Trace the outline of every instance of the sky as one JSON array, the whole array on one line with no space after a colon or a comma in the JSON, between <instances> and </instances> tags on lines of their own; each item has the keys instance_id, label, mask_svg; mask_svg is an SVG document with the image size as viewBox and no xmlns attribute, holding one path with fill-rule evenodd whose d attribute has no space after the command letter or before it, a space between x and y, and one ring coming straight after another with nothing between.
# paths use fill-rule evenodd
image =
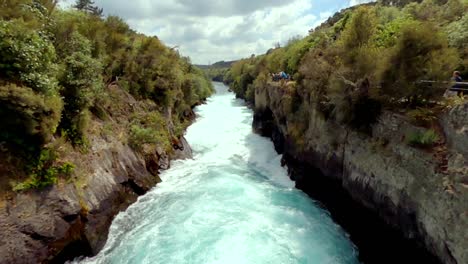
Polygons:
<instances>
[{"instance_id":1,"label":"sky","mask_svg":"<svg viewBox=\"0 0 468 264\"><path fill-rule=\"evenodd\" d=\"M132 29L150 36L156 36L170 47L178 47L180 53L184 56L189 56L194 64L209 64L224 60L225 61L248 57L252 54L263 54L277 43L284 44L290 39L297 36L306 36L309 30L315 27L339 10L361 3L370 2L369 0L227 0L94 0L96 5L103 8L105 15L116 15L125 19ZM62 6L68 6L75 0L63 0Z\"/></svg>"}]
</instances>

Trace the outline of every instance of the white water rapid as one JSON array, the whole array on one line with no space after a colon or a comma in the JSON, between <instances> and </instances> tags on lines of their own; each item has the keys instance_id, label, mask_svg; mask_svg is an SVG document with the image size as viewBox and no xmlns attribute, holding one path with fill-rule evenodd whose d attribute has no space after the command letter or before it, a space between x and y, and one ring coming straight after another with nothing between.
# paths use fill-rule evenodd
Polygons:
<instances>
[{"instance_id":1,"label":"white water rapid","mask_svg":"<svg viewBox=\"0 0 468 264\"><path fill-rule=\"evenodd\" d=\"M165 264L184 263L204 264L209 263L227 264L232 263L272 263L351 264L358 263L357 251L341 228L333 222L328 213L305 194L294 188L294 183L288 178L286 170L280 166L281 157L277 155L270 140L254 134L251 127L253 113L222 84L215 83L217 94L208 99L207 104L197 107L197 121L187 130L186 137L194 152L194 160L174 161L171 168L160 175L163 181L126 210L118 215L111 226L108 240L102 251L96 257L80 260L81 263L161 263Z\"/></svg>"}]
</instances>

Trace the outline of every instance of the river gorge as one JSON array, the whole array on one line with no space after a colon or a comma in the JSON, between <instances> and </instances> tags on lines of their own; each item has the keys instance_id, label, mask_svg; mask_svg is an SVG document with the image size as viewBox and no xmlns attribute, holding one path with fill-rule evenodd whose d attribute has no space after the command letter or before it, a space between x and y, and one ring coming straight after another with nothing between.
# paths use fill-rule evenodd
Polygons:
<instances>
[{"instance_id":1,"label":"river gorge","mask_svg":"<svg viewBox=\"0 0 468 264\"><path fill-rule=\"evenodd\" d=\"M125 263L259 263L468 264L468 46L468 2L464 0L371 0L215 1L170 1L0 0L0 264Z\"/></svg>"},{"instance_id":2,"label":"river gorge","mask_svg":"<svg viewBox=\"0 0 468 264\"><path fill-rule=\"evenodd\" d=\"M173 162L172 168L160 175L163 181L126 210L116 217L110 229L108 240L102 251L95 257L81 260L81 263L184 263L358 263L358 252L341 227L334 223L329 214L319 204L297 189L287 175L286 169L281 167L281 157L275 152L273 144L267 139L253 133L251 125L253 112L221 83L215 83L217 94L208 99L208 103L197 108L198 119L187 131L186 137L194 152L194 159Z\"/></svg>"}]
</instances>

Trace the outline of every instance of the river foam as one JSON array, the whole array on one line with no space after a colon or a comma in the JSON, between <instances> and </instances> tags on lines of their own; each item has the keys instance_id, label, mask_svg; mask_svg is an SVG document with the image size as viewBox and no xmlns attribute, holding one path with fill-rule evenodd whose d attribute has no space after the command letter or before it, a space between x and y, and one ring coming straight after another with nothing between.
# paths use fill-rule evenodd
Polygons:
<instances>
[{"instance_id":1,"label":"river foam","mask_svg":"<svg viewBox=\"0 0 468 264\"><path fill-rule=\"evenodd\" d=\"M170 169L161 175L163 181L126 210L116 216L110 229L108 240L102 251L97 256L79 261L85 263L254 263L315 263L319 264L334 263L358 263L356 250L342 229L331 220L329 213L300 191L294 188L294 184L287 176L286 169L280 166L281 156L277 155L271 142L253 133L251 128L252 112L222 84L215 83L217 94L208 99L208 103L195 109L199 118L187 131L186 137L194 152L194 160L175 161Z\"/></svg>"}]
</instances>

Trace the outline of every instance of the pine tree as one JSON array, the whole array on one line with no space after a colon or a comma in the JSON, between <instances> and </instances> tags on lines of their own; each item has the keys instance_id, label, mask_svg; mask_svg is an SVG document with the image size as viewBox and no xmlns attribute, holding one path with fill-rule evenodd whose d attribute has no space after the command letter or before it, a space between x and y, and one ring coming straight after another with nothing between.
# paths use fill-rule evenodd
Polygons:
<instances>
[{"instance_id":1,"label":"pine tree","mask_svg":"<svg viewBox=\"0 0 468 264\"><path fill-rule=\"evenodd\" d=\"M79 10L86 11L91 7L94 5L94 1L88 0L77 0L74 6L73 7Z\"/></svg>"},{"instance_id":2,"label":"pine tree","mask_svg":"<svg viewBox=\"0 0 468 264\"><path fill-rule=\"evenodd\" d=\"M73 7L79 10L91 13L92 14L98 16L102 16L103 12L103 9L96 6L95 5L94 1L90 0L76 0L75 4Z\"/></svg>"}]
</instances>

